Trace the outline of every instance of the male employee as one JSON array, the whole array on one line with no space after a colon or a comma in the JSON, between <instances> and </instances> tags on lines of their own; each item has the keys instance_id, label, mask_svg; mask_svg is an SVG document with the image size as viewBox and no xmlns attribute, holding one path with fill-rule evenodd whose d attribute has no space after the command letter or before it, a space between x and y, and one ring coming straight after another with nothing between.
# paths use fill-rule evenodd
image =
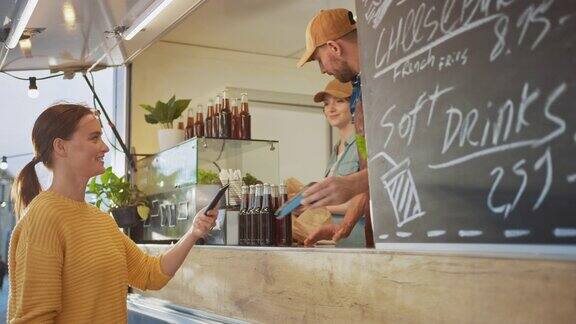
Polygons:
<instances>
[{"instance_id":1,"label":"male employee","mask_svg":"<svg viewBox=\"0 0 576 324\"><path fill-rule=\"evenodd\" d=\"M374 247L369 210L369 202L366 145L365 147L363 112L361 101L360 68L356 24L352 13L346 9L321 10L309 23L306 32L306 50L297 65L299 67L312 60L317 61L322 72L333 76L342 82L352 82L354 88L350 104L350 108L353 115L357 138L357 143L360 159L360 171L347 176L336 176L328 177L314 185L304 192L303 206L318 207L342 204L352 199L341 226L333 231L334 227L322 227L314 233L305 241L305 245L310 245L321 239L330 239L337 240L348 235L363 213L366 217L365 235L367 247Z\"/></svg>"}]
</instances>

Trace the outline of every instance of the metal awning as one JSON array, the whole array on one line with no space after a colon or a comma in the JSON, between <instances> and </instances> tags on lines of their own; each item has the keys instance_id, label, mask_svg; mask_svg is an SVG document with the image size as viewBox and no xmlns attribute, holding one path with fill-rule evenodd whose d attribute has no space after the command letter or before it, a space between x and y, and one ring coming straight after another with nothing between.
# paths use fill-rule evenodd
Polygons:
<instances>
[{"instance_id":1,"label":"metal awning","mask_svg":"<svg viewBox=\"0 0 576 324\"><path fill-rule=\"evenodd\" d=\"M1 0L0 5L0 71L35 70L70 71L97 70L105 67L122 65L131 61L141 52L156 41L205 1L203 0L48 0L39 0L16 47L9 49L6 44L11 28L14 28L22 14L23 8L30 0ZM126 33L129 28L137 23L159 4L167 6L144 29L129 40L126 40Z\"/></svg>"}]
</instances>

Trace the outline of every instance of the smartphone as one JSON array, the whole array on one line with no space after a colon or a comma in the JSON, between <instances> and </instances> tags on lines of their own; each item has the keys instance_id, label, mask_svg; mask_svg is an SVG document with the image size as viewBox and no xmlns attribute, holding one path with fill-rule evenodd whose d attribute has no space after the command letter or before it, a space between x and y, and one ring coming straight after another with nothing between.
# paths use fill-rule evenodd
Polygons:
<instances>
[{"instance_id":1,"label":"smartphone","mask_svg":"<svg viewBox=\"0 0 576 324\"><path fill-rule=\"evenodd\" d=\"M289 200L275 212L275 216L277 219L281 219L285 217L290 214L294 210L300 206L301 206L301 202L303 198L303 192L311 186L317 182L312 182L307 185L291 199Z\"/></svg>"},{"instance_id":2,"label":"smartphone","mask_svg":"<svg viewBox=\"0 0 576 324\"><path fill-rule=\"evenodd\" d=\"M229 186L229 184L228 184L219 189L219 190L207 207L206 210L207 211L214 209L225 193Z\"/></svg>"}]
</instances>

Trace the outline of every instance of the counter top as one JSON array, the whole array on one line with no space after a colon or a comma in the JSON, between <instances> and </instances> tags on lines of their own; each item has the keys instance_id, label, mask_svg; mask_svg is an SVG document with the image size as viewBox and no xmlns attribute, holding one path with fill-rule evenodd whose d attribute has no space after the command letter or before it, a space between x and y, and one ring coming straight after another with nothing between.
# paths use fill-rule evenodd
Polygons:
<instances>
[{"instance_id":1,"label":"counter top","mask_svg":"<svg viewBox=\"0 0 576 324\"><path fill-rule=\"evenodd\" d=\"M159 291L138 292L144 295L167 300L180 305L252 322L276 323L294 322L367 323L440 322L540 322L571 323L576 316L576 263L544 260L465 257L453 255L435 255L362 249L343 249L331 247L305 248L244 247L226 246L197 246L191 250L182 267L166 287ZM143 249L152 254L160 254L168 249L170 245L141 245Z\"/></svg>"}]
</instances>

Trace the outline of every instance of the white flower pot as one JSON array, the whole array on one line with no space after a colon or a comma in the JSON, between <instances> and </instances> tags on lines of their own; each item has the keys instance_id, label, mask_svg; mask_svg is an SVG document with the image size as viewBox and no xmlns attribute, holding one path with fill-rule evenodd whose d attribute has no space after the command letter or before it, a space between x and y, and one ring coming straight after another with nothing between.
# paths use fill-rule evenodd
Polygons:
<instances>
[{"instance_id":1,"label":"white flower pot","mask_svg":"<svg viewBox=\"0 0 576 324\"><path fill-rule=\"evenodd\" d=\"M176 129L158 129L158 134L159 152L172 147L184 141L185 137L185 133L184 130Z\"/></svg>"}]
</instances>

